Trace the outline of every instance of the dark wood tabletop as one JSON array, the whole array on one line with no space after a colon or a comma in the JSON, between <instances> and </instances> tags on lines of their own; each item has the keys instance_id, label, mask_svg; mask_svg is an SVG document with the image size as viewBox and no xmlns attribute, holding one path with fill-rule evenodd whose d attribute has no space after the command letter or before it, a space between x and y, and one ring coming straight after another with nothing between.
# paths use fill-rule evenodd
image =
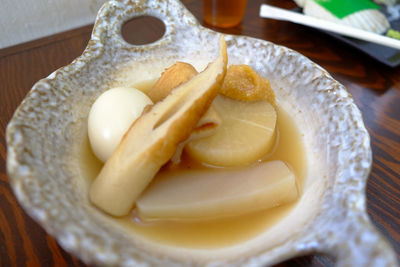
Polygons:
<instances>
[{"instance_id":1,"label":"dark wood tabletop","mask_svg":"<svg viewBox=\"0 0 400 267\"><path fill-rule=\"evenodd\" d=\"M373 164L367 187L367 206L369 215L374 224L390 242L400 261L400 67L391 68L379 63L361 52L319 31L287 22L265 19L258 17L260 5L265 3L286 8L294 8L295 4L290 0L249 0L244 19L240 25L230 29L218 30L227 33L250 36L270 41L296 50L324 68L336 79L344 85L353 96L364 117L365 124L370 135L373 154ZM86 266L83 262L66 252L59 246L54 238L46 234L44 230L25 213L18 203L11 190L6 172L6 152L5 129L15 110L36 81L47 76L55 70L69 63L83 52L90 37L92 25L84 27L31 42L0 50L0 162L0 266ZM334 263L323 255L309 255L285 262L277 266L333 266ZM145 24L141 27L132 27L125 29L124 35L137 41L154 38L153 33L159 31L161 27ZM200 0L183 0L184 5L202 22L202 5ZM147 31L144 26L152 28Z\"/></svg>"}]
</instances>

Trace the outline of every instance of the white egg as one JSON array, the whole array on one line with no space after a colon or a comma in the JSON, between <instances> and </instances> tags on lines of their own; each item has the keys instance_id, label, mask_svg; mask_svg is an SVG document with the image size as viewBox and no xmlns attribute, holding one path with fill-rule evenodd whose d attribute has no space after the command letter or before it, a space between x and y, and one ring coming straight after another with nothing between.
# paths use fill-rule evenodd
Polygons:
<instances>
[{"instance_id":1,"label":"white egg","mask_svg":"<svg viewBox=\"0 0 400 267\"><path fill-rule=\"evenodd\" d=\"M91 146L94 153L100 160L104 162L109 158L120 142L123 136L130 126L142 113L144 108L148 105L153 104L149 97L139 90L134 88L117 87L108 90L99 96L92 106L89 114L88 123L88 133Z\"/></svg>"}]
</instances>

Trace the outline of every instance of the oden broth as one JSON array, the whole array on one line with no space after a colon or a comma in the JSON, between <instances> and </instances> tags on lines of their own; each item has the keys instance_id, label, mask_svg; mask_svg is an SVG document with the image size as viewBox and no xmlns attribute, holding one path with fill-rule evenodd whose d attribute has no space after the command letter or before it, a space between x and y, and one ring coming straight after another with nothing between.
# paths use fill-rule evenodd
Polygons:
<instances>
[{"instance_id":1,"label":"oden broth","mask_svg":"<svg viewBox=\"0 0 400 267\"><path fill-rule=\"evenodd\" d=\"M130 215L123 218L116 218L116 220L128 230L157 242L177 246L196 248L212 248L228 246L250 239L275 224L293 208L296 203L293 203L275 208L233 218L228 218L210 221L202 222L157 221L147 222L142 221L136 214L134 209ZM276 144L272 151L261 160L267 161L274 160L281 160L285 162L292 168L296 175L297 183L300 194L302 190L304 181L306 161L304 148L302 143L302 139L295 124L289 115L281 109L278 109L277 131ZM96 178L102 166L92 152L87 138L82 153L82 169L84 176L88 178L89 182ZM187 167L198 168L207 168L212 172L214 168L204 166L185 155L183 160L178 169ZM162 171L173 171L177 167L171 168L167 166L162 169Z\"/></svg>"}]
</instances>

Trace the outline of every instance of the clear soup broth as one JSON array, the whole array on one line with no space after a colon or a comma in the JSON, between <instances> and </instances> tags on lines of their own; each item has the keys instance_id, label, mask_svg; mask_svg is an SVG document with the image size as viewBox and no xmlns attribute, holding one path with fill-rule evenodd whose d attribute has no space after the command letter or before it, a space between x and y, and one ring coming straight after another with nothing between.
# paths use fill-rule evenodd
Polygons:
<instances>
[{"instance_id":1,"label":"clear soup broth","mask_svg":"<svg viewBox=\"0 0 400 267\"><path fill-rule=\"evenodd\" d=\"M208 221L195 222L175 221L156 221L146 222L141 220L137 215L135 209L128 216L121 218L115 218L128 232L132 232L159 243L190 248L215 248L233 245L251 239L275 224L289 212L296 204L296 202L266 210L231 218L227 218ZM304 148L301 135L291 117L284 111L278 108L276 144L272 151L262 159L262 161L281 160L287 163L295 173L298 188L301 195L304 182L306 161ZM87 137L82 153L81 167L85 178L87 178L89 183L94 180L102 167L102 163L96 158L92 152ZM212 172L214 168L205 166L191 159L185 154L182 161L179 166L171 168L167 165L163 167L161 171L173 171L180 168L207 168Z\"/></svg>"}]
</instances>

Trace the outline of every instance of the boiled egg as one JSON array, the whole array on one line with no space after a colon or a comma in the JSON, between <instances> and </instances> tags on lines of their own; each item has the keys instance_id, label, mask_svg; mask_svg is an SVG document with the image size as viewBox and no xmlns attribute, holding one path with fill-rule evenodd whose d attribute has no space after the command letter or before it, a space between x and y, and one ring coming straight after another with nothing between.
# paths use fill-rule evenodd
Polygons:
<instances>
[{"instance_id":1,"label":"boiled egg","mask_svg":"<svg viewBox=\"0 0 400 267\"><path fill-rule=\"evenodd\" d=\"M88 134L90 143L93 151L97 158L104 162L109 158L120 142L123 136L130 126L142 113L144 108L148 105L153 104L149 97L138 89L125 87L116 87L106 91L97 98L90 110L88 120Z\"/></svg>"}]
</instances>

